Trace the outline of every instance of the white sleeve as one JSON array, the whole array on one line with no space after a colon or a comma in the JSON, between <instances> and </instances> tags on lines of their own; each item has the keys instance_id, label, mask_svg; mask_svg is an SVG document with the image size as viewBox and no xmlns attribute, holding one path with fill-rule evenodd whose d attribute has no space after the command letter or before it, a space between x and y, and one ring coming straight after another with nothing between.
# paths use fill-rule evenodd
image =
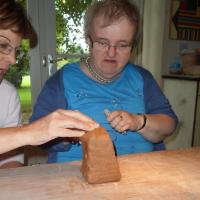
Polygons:
<instances>
[{"instance_id":1,"label":"white sleeve","mask_svg":"<svg viewBox=\"0 0 200 200\"><path fill-rule=\"evenodd\" d=\"M16 89L14 86L10 86L10 83L7 87L7 81L5 85L4 83L4 88L2 88L1 95L3 95L5 97L0 100L2 106L1 111L2 111L0 119L3 120L1 124L0 122L0 127L3 128L8 127L19 126L21 123L22 116L21 114L21 110L20 99ZM16 149L16 150L9 152L5 154L1 154L0 157L0 166L5 163L8 162L13 161L17 161L23 163L24 163L24 154L23 152Z\"/></svg>"},{"instance_id":2,"label":"white sleeve","mask_svg":"<svg viewBox=\"0 0 200 200\"><path fill-rule=\"evenodd\" d=\"M12 95L11 93L10 98L8 104L9 104L8 107L8 112L6 120L4 124L4 127L10 127L17 126L21 125L22 116L21 114L21 110L20 99L18 94L16 90L13 90Z\"/></svg>"}]
</instances>

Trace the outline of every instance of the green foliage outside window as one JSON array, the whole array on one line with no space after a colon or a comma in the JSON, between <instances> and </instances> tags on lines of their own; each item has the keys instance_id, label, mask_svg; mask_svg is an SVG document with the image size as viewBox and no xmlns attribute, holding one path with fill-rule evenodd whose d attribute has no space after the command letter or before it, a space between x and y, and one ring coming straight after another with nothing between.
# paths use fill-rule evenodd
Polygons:
<instances>
[{"instance_id":1,"label":"green foliage outside window","mask_svg":"<svg viewBox=\"0 0 200 200\"><path fill-rule=\"evenodd\" d=\"M71 53L79 52L83 51L82 47L75 42L79 39L74 35L73 39L69 37L69 32L77 33L81 33L80 32L79 28L82 22L81 20L83 16L84 12L89 4L91 3L91 0L57 0L55 1L56 13L56 26L57 48L57 52L61 54L64 48L66 52ZM74 25L73 25L69 22L73 22Z\"/></svg>"},{"instance_id":2,"label":"green foliage outside window","mask_svg":"<svg viewBox=\"0 0 200 200\"><path fill-rule=\"evenodd\" d=\"M66 53L70 54L72 53L83 52L83 48L78 44L75 42L79 39L75 36L72 38L68 37L70 32L76 33L80 33L80 32L79 28L82 22L81 20L83 15L84 11L91 2L93 0L55 0L56 18L56 49L57 53ZM30 73L29 64L29 60L28 50L29 48L28 41L23 41L21 47L22 45L22 49L23 55L22 57L22 53L18 54L17 55L17 62L15 65L11 66L9 70L6 74L6 79L13 83L18 89L21 85L22 77L29 74ZM16 0L19 2L26 8L26 1L24 0ZM72 59L71 58L70 62L74 60Z\"/></svg>"}]
</instances>

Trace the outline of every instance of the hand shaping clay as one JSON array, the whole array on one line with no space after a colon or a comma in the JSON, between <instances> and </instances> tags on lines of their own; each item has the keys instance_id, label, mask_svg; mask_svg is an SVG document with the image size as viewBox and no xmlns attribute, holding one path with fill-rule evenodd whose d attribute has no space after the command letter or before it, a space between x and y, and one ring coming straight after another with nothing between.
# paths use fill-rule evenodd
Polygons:
<instances>
[{"instance_id":1,"label":"hand shaping clay","mask_svg":"<svg viewBox=\"0 0 200 200\"><path fill-rule=\"evenodd\" d=\"M104 183L108 182L119 181L121 177L119 166L115 154L112 141L111 140L109 135L105 129L101 127L98 128L90 132L88 132L81 137L83 154L83 159L81 169L81 171L84 177L88 183Z\"/></svg>"}]
</instances>

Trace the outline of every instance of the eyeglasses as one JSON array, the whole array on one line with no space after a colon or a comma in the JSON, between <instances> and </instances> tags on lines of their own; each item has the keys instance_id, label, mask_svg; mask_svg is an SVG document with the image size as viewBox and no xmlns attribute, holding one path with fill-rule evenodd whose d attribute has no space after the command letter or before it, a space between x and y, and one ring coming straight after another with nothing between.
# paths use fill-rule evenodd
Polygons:
<instances>
[{"instance_id":1,"label":"eyeglasses","mask_svg":"<svg viewBox=\"0 0 200 200\"><path fill-rule=\"evenodd\" d=\"M7 55L10 55L13 51L17 53L19 51L20 47L14 48L10 43L10 41L7 37L0 35L0 53Z\"/></svg>"},{"instance_id":2,"label":"eyeglasses","mask_svg":"<svg viewBox=\"0 0 200 200\"><path fill-rule=\"evenodd\" d=\"M124 42L120 42L115 45L108 44L110 43L108 41L103 39L99 40L97 40L93 41L90 35L89 38L92 44L92 47L97 50L102 51L108 51L111 47L115 48L115 50L121 53L129 53L132 49L132 44L129 44Z\"/></svg>"}]
</instances>

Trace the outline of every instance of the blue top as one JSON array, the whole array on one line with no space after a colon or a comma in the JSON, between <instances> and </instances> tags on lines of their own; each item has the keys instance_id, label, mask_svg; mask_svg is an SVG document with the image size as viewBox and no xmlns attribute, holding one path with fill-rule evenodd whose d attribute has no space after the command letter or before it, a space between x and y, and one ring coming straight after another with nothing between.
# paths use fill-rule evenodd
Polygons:
<instances>
[{"instance_id":1,"label":"blue top","mask_svg":"<svg viewBox=\"0 0 200 200\"><path fill-rule=\"evenodd\" d=\"M116 110L125 110L131 113L166 114L177 120L177 118L170 106L168 101L163 94L150 72L138 66L131 64L126 65L119 78L112 82L107 84L102 84L93 80L82 71L79 63L74 63L66 65L47 81L42 91L39 96L36 104L34 108L33 114L30 120L33 121L59 108L79 110L92 118L106 128L109 133L114 144L117 155L133 153L153 151L159 145L154 145L140 134L132 131L127 131L127 135L122 135L112 128L107 121L103 111L107 108L111 111ZM57 140L49 143L50 147L49 152L49 162L60 162L76 160L80 160L82 157L81 145L68 143Z\"/></svg>"}]
</instances>

